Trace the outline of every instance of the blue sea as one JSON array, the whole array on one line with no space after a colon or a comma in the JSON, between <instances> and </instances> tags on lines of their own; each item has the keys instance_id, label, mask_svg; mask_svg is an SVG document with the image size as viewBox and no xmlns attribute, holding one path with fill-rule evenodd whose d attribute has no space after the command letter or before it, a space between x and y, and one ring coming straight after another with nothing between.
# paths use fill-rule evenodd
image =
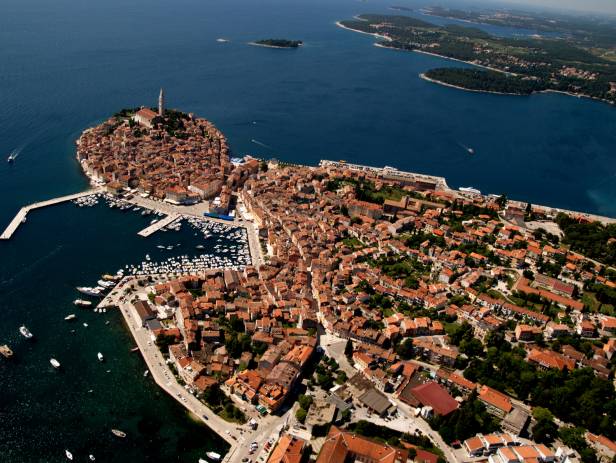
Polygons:
<instances>
[{"instance_id":1,"label":"blue sea","mask_svg":"<svg viewBox=\"0 0 616 463\"><path fill-rule=\"evenodd\" d=\"M529 202L616 216L616 108L597 102L555 94L516 97L471 93L434 85L419 79L418 74L433 67L460 65L440 58L373 47L374 38L338 28L334 22L363 13L405 14L388 9L393 4L418 8L432 3L401 0L263 0L258 2L246 0L108 0L100 3L74 0L3 0L0 18L0 155L19 152L13 166L0 159L0 229L4 227L23 204L83 189L88 185L76 162L74 142L82 130L101 121L121 108L155 104L160 87L164 87L168 105L210 119L226 134L235 156L246 154L314 165L321 159L337 159L445 176L452 187L469 186ZM11 241L0 243L0 343L11 343L17 354L13 362L0 361L0 462L60 462L67 447L81 460L91 450L99 461L194 461L208 448L224 450L224 443L205 428L190 421L183 409L142 376L144 365L138 355L128 353L132 343L119 315L111 312L102 317L81 310L72 334L63 317L74 311L75 285L91 284L102 274L139 261L156 246L156 235L147 241L136 236L143 218L100 207L84 210L68 204L33 212ZM279 50L250 46L246 43L263 38L303 39L304 46L296 50ZM16 332L24 322L36 333L36 343L25 343ZM93 356L104 347L110 373L102 370ZM127 428L128 438L120 441L109 434L109 427ZM67 367L58 375L47 362L53 354ZM498 35L516 35L526 32L481 26ZM186 246L195 244L191 236L185 236ZM464 146L472 147L476 154L470 157Z\"/></svg>"}]
</instances>

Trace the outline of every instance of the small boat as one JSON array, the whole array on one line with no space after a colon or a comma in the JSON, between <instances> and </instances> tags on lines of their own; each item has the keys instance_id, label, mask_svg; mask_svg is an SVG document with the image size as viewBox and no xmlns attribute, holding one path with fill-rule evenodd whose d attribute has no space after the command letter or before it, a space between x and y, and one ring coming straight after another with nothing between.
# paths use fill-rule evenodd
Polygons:
<instances>
[{"instance_id":1,"label":"small boat","mask_svg":"<svg viewBox=\"0 0 616 463\"><path fill-rule=\"evenodd\" d=\"M89 460L91 461L95 461L96 460L94 456L95 455L90 454L89 456Z\"/></svg>"},{"instance_id":2,"label":"small boat","mask_svg":"<svg viewBox=\"0 0 616 463\"><path fill-rule=\"evenodd\" d=\"M104 362L104 358L102 353L100 352L98 352L97 355L98 360L102 362L103 360Z\"/></svg>"},{"instance_id":3,"label":"small boat","mask_svg":"<svg viewBox=\"0 0 616 463\"><path fill-rule=\"evenodd\" d=\"M97 297L101 296L101 291L99 288L85 287L79 287L75 288L80 292L87 295Z\"/></svg>"},{"instance_id":4,"label":"small boat","mask_svg":"<svg viewBox=\"0 0 616 463\"><path fill-rule=\"evenodd\" d=\"M83 326L87 328L88 326L88 324L84 322L83 325Z\"/></svg>"},{"instance_id":5,"label":"small boat","mask_svg":"<svg viewBox=\"0 0 616 463\"><path fill-rule=\"evenodd\" d=\"M215 452L211 451L207 452L206 451L206 456L211 459L215 461L219 461L221 457L221 455Z\"/></svg>"},{"instance_id":6,"label":"small boat","mask_svg":"<svg viewBox=\"0 0 616 463\"><path fill-rule=\"evenodd\" d=\"M137 347L139 346L135 347L130 350L131 352L135 352L139 351L139 347Z\"/></svg>"},{"instance_id":7,"label":"small boat","mask_svg":"<svg viewBox=\"0 0 616 463\"><path fill-rule=\"evenodd\" d=\"M117 275L115 276L108 274L104 274L103 276L102 274L102 279L106 281L116 281L120 278Z\"/></svg>"},{"instance_id":8,"label":"small boat","mask_svg":"<svg viewBox=\"0 0 616 463\"><path fill-rule=\"evenodd\" d=\"M74 314L70 314L68 315L64 318L67 322L68 321L72 320L76 318L76 315Z\"/></svg>"},{"instance_id":9,"label":"small boat","mask_svg":"<svg viewBox=\"0 0 616 463\"><path fill-rule=\"evenodd\" d=\"M71 452L69 450L65 450L65 454L67 458L67 459L72 461L73 460L73 456Z\"/></svg>"},{"instance_id":10,"label":"small boat","mask_svg":"<svg viewBox=\"0 0 616 463\"><path fill-rule=\"evenodd\" d=\"M27 339L31 339L33 336L33 334L29 331L25 325L23 325L19 328L19 332Z\"/></svg>"},{"instance_id":11,"label":"small boat","mask_svg":"<svg viewBox=\"0 0 616 463\"><path fill-rule=\"evenodd\" d=\"M202 458L199 458L198 463L209 463L208 461Z\"/></svg>"},{"instance_id":12,"label":"small boat","mask_svg":"<svg viewBox=\"0 0 616 463\"><path fill-rule=\"evenodd\" d=\"M6 358L10 358L13 356L13 352L8 345L5 344L0 346L0 354L4 356Z\"/></svg>"},{"instance_id":13,"label":"small boat","mask_svg":"<svg viewBox=\"0 0 616 463\"><path fill-rule=\"evenodd\" d=\"M93 302L89 301L80 299L77 299L73 301L73 304L79 306L91 306Z\"/></svg>"},{"instance_id":14,"label":"small boat","mask_svg":"<svg viewBox=\"0 0 616 463\"><path fill-rule=\"evenodd\" d=\"M123 438L126 437L126 433L123 432L123 431L116 429L112 429L111 431L115 436Z\"/></svg>"},{"instance_id":15,"label":"small boat","mask_svg":"<svg viewBox=\"0 0 616 463\"><path fill-rule=\"evenodd\" d=\"M218 38L217 37L216 42L222 43L226 43L230 40L223 38Z\"/></svg>"},{"instance_id":16,"label":"small boat","mask_svg":"<svg viewBox=\"0 0 616 463\"><path fill-rule=\"evenodd\" d=\"M57 369L60 368L61 365L60 362L53 358L50 359L50 364L55 368Z\"/></svg>"},{"instance_id":17,"label":"small boat","mask_svg":"<svg viewBox=\"0 0 616 463\"><path fill-rule=\"evenodd\" d=\"M143 376L146 377L148 376L149 372L149 370L145 370Z\"/></svg>"},{"instance_id":18,"label":"small boat","mask_svg":"<svg viewBox=\"0 0 616 463\"><path fill-rule=\"evenodd\" d=\"M469 147L468 149L467 147L467 152L472 155L473 154L475 154L475 150L474 149Z\"/></svg>"}]
</instances>

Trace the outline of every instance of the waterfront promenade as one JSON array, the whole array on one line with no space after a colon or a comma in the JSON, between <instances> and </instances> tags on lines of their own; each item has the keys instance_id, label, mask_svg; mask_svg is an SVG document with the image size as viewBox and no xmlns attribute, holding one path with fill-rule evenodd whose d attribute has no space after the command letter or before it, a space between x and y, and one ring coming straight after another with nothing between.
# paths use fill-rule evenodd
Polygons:
<instances>
[{"instance_id":1,"label":"waterfront promenade","mask_svg":"<svg viewBox=\"0 0 616 463\"><path fill-rule=\"evenodd\" d=\"M258 426L257 430L252 430L248 424L241 425L225 421L178 383L159 349L151 338L151 333L143 327L133 305L128 301L127 290L138 290L137 279L133 277L124 277L105 300L105 305L118 307L148 367L150 374L159 387L176 400L199 420L215 432L231 446L221 463L239 463L248 456L250 442L256 442L259 450L253 455L258 458L264 451L263 446L269 439L277 439L292 410L281 416L270 415L263 417L257 416ZM143 298L147 297L146 292L136 293ZM135 293L131 293L131 297L135 297Z\"/></svg>"},{"instance_id":2,"label":"waterfront promenade","mask_svg":"<svg viewBox=\"0 0 616 463\"><path fill-rule=\"evenodd\" d=\"M91 189L82 192L55 198L39 202L37 202L21 208L13 219L6 228L0 237L0 239L5 240L10 239L21 223L25 221L27 215L31 210L45 207L87 196L99 193L103 190L100 189Z\"/></svg>"}]
</instances>

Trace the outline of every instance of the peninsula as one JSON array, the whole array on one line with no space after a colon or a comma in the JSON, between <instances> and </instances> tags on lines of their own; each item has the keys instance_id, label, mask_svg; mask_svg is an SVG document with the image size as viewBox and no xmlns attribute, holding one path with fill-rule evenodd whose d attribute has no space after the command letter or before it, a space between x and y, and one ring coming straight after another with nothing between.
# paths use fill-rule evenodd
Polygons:
<instances>
[{"instance_id":1,"label":"peninsula","mask_svg":"<svg viewBox=\"0 0 616 463\"><path fill-rule=\"evenodd\" d=\"M303 45L303 42L300 40L274 39L263 39L259 40L249 43L253 45L266 47L273 48L297 48Z\"/></svg>"},{"instance_id":2,"label":"peninsula","mask_svg":"<svg viewBox=\"0 0 616 463\"><path fill-rule=\"evenodd\" d=\"M494 463L522 461L530 455L539 463L565 463L575 451L590 462L616 444L616 391L611 383L616 367L616 220L509 200L505 195L483 195L473 188L451 189L444 178L399 170L323 160L318 166L290 165L273 160L231 163L224 135L204 119L165 108L162 90L157 111L147 108L122 111L99 126L84 131L78 142L78 156L85 171L118 201L129 201L134 191L149 199L148 207L179 215L189 201L207 201L188 194L204 183L229 192L228 208L249 231L251 263L217 268L186 267L179 271L123 276L98 307L119 308L156 383L231 445L223 463L296 461L304 454L319 463L337 463L348 458L367 460L384 451L393 457L381 461L407 463L421 461L461 463L490 451ZM217 462L221 457L209 451L208 457Z\"/></svg>"},{"instance_id":3,"label":"peninsula","mask_svg":"<svg viewBox=\"0 0 616 463\"><path fill-rule=\"evenodd\" d=\"M607 57L612 50L597 39L583 42L574 38L567 39L532 37L519 38L495 37L477 28L454 25L438 26L429 22L407 16L364 14L352 20L338 22L341 27L364 33L372 34L382 39L377 42L378 46L426 53L476 66L476 69L458 68L429 70L423 75L433 82L469 90L522 95L545 91L554 91L601 100L612 104L616 103L616 63Z\"/></svg>"}]
</instances>

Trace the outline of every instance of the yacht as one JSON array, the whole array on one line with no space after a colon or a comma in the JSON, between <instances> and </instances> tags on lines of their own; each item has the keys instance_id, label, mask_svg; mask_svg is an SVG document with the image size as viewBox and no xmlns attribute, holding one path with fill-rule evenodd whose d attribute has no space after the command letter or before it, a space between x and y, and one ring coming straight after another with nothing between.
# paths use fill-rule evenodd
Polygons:
<instances>
[{"instance_id":1,"label":"yacht","mask_svg":"<svg viewBox=\"0 0 616 463\"><path fill-rule=\"evenodd\" d=\"M215 461L219 461L221 457L221 455L215 452L211 451L207 452L206 451L206 456Z\"/></svg>"},{"instance_id":2,"label":"yacht","mask_svg":"<svg viewBox=\"0 0 616 463\"><path fill-rule=\"evenodd\" d=\"M57 369L61 367L60 362L53 358L50 359L50 364L55 368Z\"/></svg>"},{"instance_id":3,"label":"yacht","mask_svg":"<svg viewBox=\"0 0 616 463\"><path fill-rule=\"evenodd\" d=\"M29 339L33 338L33 334L29 331L25 325L24 325L19 328L19 332L27 339Z\"/></svg>"},{"instance_id":4,"label":"yacht","mask_svg":"<svg viewBox=\"0 0 616 463\"><path fill-rule=\"evenodd\" d=\"M77 287L76 289L80 292L87 295L97 297L101 296L101 292L99 288L85 287Z\"/></svg>"},{"instance_id":5,"label":"yacht","mask_svg":"<svg viewBox=\"0 0 616 463\"><path fill-rule=\"evenodd\" d=\"M102 362L103 360L104 362L104 358L102 353L100 352L98 352L97 355L98 360Z\"/></svg>"},{"instance_id":6,"label":"yacht","mask_svg":"<svg viewBox=\"0 0 616 463\"><path fill-rule=\"evenodd\" d=\"M72 320L76 318L76 315L74 314L70 314L68 315L64 318L67 322L68 321Z\"/></svg>"},{"instance_id":7,"label":"yacht","mask_svg":"<svg viewBox=\"0 0 616 463\"><path fill-rule=\"evenodd\" d=\"M79 306L91 306L93 302L89 301L80 299L77 299L73 301L73 304Z\"/></svg>"},{"instance_id":8,"label":"yacht","mask_svg":"<svg viewBox=\"0 0 616 463\"><path fill-rule=\"evenodd\" d=\"M72 461L73 460L73 456L71 452L69 450L65 450L65 454L67 458L67 459Z\"/></svg>"},{"instance_id":9,"label":"yacht","mask_svg":"<svg viewBox=\"0 0 616 463\"><path fill-rule=\"evenodd\" d=\"M478 195L481 194L480 190L478 190L472 187L461 187L460 186L459 191L467 193L478 194Z\"/></svg>"},{"instance_id":10,"label":"yacht","mask_svg":"<svg viewBox=\"0 0 616 463\"><path fill-rule=\"evenodd\" d=\"M111 431L115 436L123 438L126 437L126 433L123 432L123 431L116 429L112 429Z\"/></svg>"}]
</instances>

